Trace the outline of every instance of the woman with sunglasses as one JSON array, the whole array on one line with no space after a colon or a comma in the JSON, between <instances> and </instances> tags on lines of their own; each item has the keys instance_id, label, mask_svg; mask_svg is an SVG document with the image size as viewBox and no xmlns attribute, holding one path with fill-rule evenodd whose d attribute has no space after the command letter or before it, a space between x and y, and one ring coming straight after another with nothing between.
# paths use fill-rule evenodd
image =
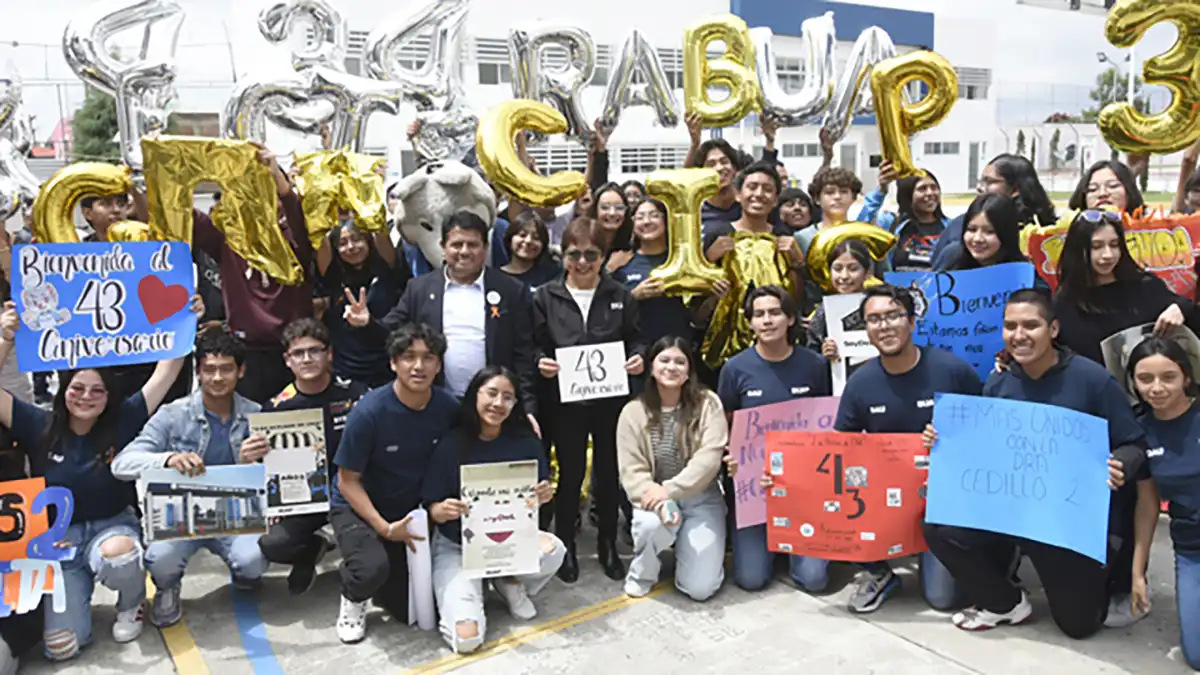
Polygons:
<instances>
[{"instance_id":1,"label":"woman with sunglasses","mask_svg":"<svg viewBox=\"0 0 1200 675\"><path fill-rule=\"evenodd\" d=\"M558 348L618 342L624 344L625 363L596 363L592 366L605 369L622 368L629 376L642 374L644 343L641 334L637 302L625 286L602 273L601 225L590 219L579 219L571 223L562 234L566 275L539 288L534 295L534 339L542 354L537 367L544 378L554 380L563 368L573 368L577 365L555 361ZM586 471L588 438L592 439L593 498L597 504L599 537L597 555L607 577L620 581L626 570L616 551L617 515L619 496L616 450L616 426L624 400L618 397L567 403L557 402L558 389L553 387L547 409L555 416L554 443L559 469L559 487L554 504L556 534L566 547L566 557L557 574L568 584L577 581L579 572L575 546L576 520L580 506L580 492Z\"/></svg>"},{"instance_id":2,"label":"woman with sunglasses","mask_svg":"<svg viewBox=\"0 0 1200 675\"><path fill-rule=\"evenodd\" d=\"M184 358L159 362L143 388L124 401L117 399L117 382L111 368L89 368L59 372L59 387L49 411L20 400L0 389L0 425L8 429L28 462L31 476L45 478L46 485L69 488L74 502L70 524L62 541L55 545L74 549L74 556L62 562L65 608L55 612L53 603L45 602L44 649L48 661L67 661L92 642L92 595L96 580L117 593L116 616L111 632L116 643L135 641L143 629L142 605L147 591L135 487L114 477L110 468L114 455L132 440L163 401L182 368ZM20 320L13 302L7 302L0 318L0 363L12 352ZM199 315L204 311L196 296L192 308Z\"/></svg>"},{"instance_id":3,"label":"woman with sunglasses","mask_svg":"<svg viewBox=\"0 0 1200 675\"><path fill-rule=\"evenodd\" d=\"M728 427L719 397L700 383L696 375L695 360L688 341L676 336L667 336L657 340L649 350L650 382L638 397L624 407L618 423L618 446L622 485L637 506L633 519L634 554L624 588L627 595L644 598L658 580L661 567L660 554L674 545L676 562L675 586L695 601L705 601L719 590L724 580L726 507L717 481L728 439Z\"/></svg>"},{"instance_id":4,"label":"woman with sunglasses","mask_svg":"<svg viewBox=\"0 0 1200 675\"><path fill-rule=\"evenodd\" d=\"M1161 499L1169 500L1170 532L1175 560L1175 588L1182 652L1187 664L1200 671L1200 491L1200 449L1195 442L1200 435L1200 408L1195 404L1199 392L1189 355L1178 342L1161 338L1150 338L1137 345L1130 354L1128 364L1129 386L1147 410L1139 418L1148 440L1147 464L1151 480L1139 480L1135 525L1135 547L1132 584L1132 611L1139 617L1150 611L1150 599L1146 574L1156 526L1159 520Z\"/></svg>"},{"instance_id":5,"label":"woman with sunglasses","mask_svg":"<svg viewBox=\"0 0 1200 675\"><path fill-rule=\"evenodd\" d=\"M1173 294L1161 279L1143 270L1131 257L1127 245L1121 215L1112 211L1086 210L1077 215L1070 225L1059 260L1058 287L1054 297L1055 310L1061 322L1060 344L1102 365L1104 361L1100 344L1106 338L1125 329L1149 323L1155 323L1155 334L1161 335L1186 323L1194 326L1192 302Z\"/></svg>"},{"instance_id":6,"label":"woman with sunglasses","mask_svg":"<svg viewBox=\"0 0 1200 675\"><path fill-rule=\"evenodd\" d=\"M533 497L540 505L550 501L553 491L541 442L533 432L518 393L519 383L515 374L503 366L489 365L475 375L464 394L456 427L443 438L422 482L422 501L437 527L432 542L434 592L441 620L441 632L448 645L458 654L472 653L484 642L486 620L482 579L463 572L462 518L469 511L469 502L462 493L459 470L464 466L502 462L537 461L538 479ZM490 585L505 602L514 618L528 621L538 614L529 597L536 595L552 577L562 563L564 552L563 543L550 534L542 532L539 536L539 572L529 575L495 578Z\"/></svg>"}]
</instances>

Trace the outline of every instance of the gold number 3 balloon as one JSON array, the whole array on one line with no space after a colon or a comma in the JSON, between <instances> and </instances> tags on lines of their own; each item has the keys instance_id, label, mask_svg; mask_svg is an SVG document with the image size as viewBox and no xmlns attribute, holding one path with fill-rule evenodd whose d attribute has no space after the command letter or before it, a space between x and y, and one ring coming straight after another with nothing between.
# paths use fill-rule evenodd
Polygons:
<instances>
[{"instance_id":1,"label":"gold number 3 balloon","mask_svg":"<svg viewBox=\"0 0 1200 675\"><path fill-rule=\"evenodd\" d=\"M1162 22L1172 22L1178 30L1178 39L1168 51L1147 60L1144 66L1144 83L1163 86L1171 92L1172 98L1164 111L1153 115L1143 115L1127 102L1114 103L1104 107L1096 122L1105 139L1115 148L1131 153L1142 152L1171 153L1187 148L1200 137L1200 2L1159 0L1120 0L1109 12L1106 25L1106 37L1113 46L1125 48L1134 46L1152 26Z\"/></svg>"}]
</instances>

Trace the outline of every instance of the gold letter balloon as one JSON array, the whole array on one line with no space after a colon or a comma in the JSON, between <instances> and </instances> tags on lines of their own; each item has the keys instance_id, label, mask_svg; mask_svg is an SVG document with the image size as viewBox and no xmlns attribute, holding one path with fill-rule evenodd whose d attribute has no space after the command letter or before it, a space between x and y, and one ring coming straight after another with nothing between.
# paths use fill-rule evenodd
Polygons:
<instances>
[{"instance_id":1,"label":"gold letter balloon","mask_svg":"<svg viewBox=\"0 0 1200 675\"><path fill-rule=\"evenodd\" d=\"M1144 65L1145 84L1163 86L1173 95L1165 110L1153 115L1143 115L1127 102L1111 103L1100 112L1097 124L1105 139L1115 148L1129 153L1148 152L1167 154L1188 148L1200 137L1200 3L1195 0L1120 0L1109 10L1106 26L1106 37L1112 45L1123 48L1133 47L1151 27L1162 22L1172 22L1178 31L1178 39L1168 51L1147 60Z\"/></svg>"},{"instance_id":2,"label":"gold letter balloon","mask_svg":"<svg viewBox=\"0 0 1200 675\"><path fill-rule=\"evenodd\" d=\"M296 285L304 281L304 272L279 227L276 187L269 169L258 161L259 148L249 142L206 138L165 136L157 139L142 139L150 222L156 239L192 242L194 189L201 181L215 181L222 189L222 199L212 212L214 225L223 232L227 245L251 267L268 275L283 284Z\"/></svg>"},{"instance_id":3,"label":"gold letter balloon","mask_svg":"<svg viewBox=\"0 0 1200 675\"><path fill-rule=\"evenodd\" d=\"M918 132L935 126L949 114L958 97L958 84L956 72L947 60L933 51L916 51L878 63L871 72L871 86L884 157L890 161L900 178L925 174L913 165L909 137ZM904 89L909 83L920 80L928 87L928 94L916 104L906 103L903 98Z\"/></svg>"},{"instance_id":4,"label":"gold letter balloon","mask_svg":"<svg viewBox=\"0 0 1200 675\"><path fill-rule=\"evenodd\" d=\"M706 128L731 126L757 109L760 92L755 71L754 52L745 20L730 14L708 18L691 26L685 31L683 57L685 109L687 113L699 113ZM717 103L711 100L707 89L713 86L726 87L731 94ZM709 60L707 54L709 44L716 41L724 42L725 52L720 58Z\"/></svg>"},{"instance_id":5,"label":"gold letter balloon","mask_svg":"<svg viewBox=\"0 0 1200 675\"><path fill-rule=\"evenodd\" d=\"M646 184L648 193L667 207L669 218L668 226L669 254L664 264L654 269L650 277L663 280L665 293L670 296L681 296L686 304L693 296L710 294L713 283L724 277L722 269L710 263L703 257L700 212L704 200L716 194L720 188L720 178L715 170L694 168L655 171L649 175Z\"/></svg>"},{"instance_id":6,"label":"gold letter balloon","mask_svg":"<svg viewBox=\"0 0 1200 675\"><path fill-rule=\"evenodd\" d=\"M830 275L831 255L840 243L848 239L857 239L866 245L874 261L881 261L897 242L897 237L886 230L871 224L859 222L846 222L822 229L817 233L810 245L806 260L809 273L813 281L828 292L834 292Z\"/></svg>"},{"instance_id":7,"label":"gold letter balloon","mask_svg":"<svg viewBox=\"0 0 1200 675\"><path fill-rule=\"evenodd\" d=\"M127 194L132 186L130 168L99 162L81 162L64 167L43 185L34 202L33 211L34 218L33 235L37 241L43 243L78 243L79 239L73 216L75 207L82 198L89 196L107 197ZM104 235L107 241L148 241L147 225L133 221L120 221L113 224Z\"/></svg>"},{"instance_id":8,"label":"gold letter balloon","mask_svg":"<svg viewBox=\"0 0 1200 675\"><path fill-rule=\"evenodd\" d=\"M310 241L315 249L319 248L326 233L338 226L340 210L349 211L354 217L355 226L362 232L381 232L387 228L387 215L382 176L377 172L384 162L383 158L337 150L318 152L297 157L293 166L299 171L296 178L297 188L300 195Z\"/></svg>"},{"instance_id":9,"label":"gold letter balloon","mask_svg":"<svg viewBox=\"0 0 1200 675\"><path fill-rule=\"evenodd\" d=\"M476 148L478 161L488 179L495 187L524 204L535 207L556 207L573 201L588 188L586 179L582 173L575 171L561 171L545 178L532 171L522 162L515 149L516 134L531 131L544 134L566 133L568 126L564 116L545 103L526 99L514 99L495 106L485 114L478 127L476 137Z\"/></svg>"}]
</instances>

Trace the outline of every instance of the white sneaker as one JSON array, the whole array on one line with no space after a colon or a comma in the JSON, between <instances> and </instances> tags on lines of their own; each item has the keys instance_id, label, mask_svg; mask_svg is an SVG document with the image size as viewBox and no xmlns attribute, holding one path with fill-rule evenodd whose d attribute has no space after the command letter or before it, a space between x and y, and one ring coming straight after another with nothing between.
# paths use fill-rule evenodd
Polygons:
<instances>
[{"instance_id":1,"label":"white sneaker","mask_svg":"<svg viewBox=\"0 0 1200 675\"><path fill-rule=\"evenodd\" d=\"M1002 625L1016 626L1029 618L1032 613L1032 607L1028 599L1028 595L1022 592L1021 600L1013 609L1006 613L1000 614L976 607L966 609L953 615L952 621L958 628L968 631L980 631L989 630Z\"/></svg>"},{"instance_id":2,"label":"white sneaker","mask_svg":"<svg viewBox=\"0 0 1200 675\"><path fill-rule=\"evenodd\" d=\"M531 620L537 616L537 611L526 591L524 584L518 581L514 583L507 579L497 579L492 585L507 604L511 615L515 618L521 620Z\"/></svg>"},{"instance_id":3,"label":"white sneaker","mask_svg":"<svg viewBox=\"0 0 1200 675\"><path fill-rule=\"evenodd\" d=\"M169 589L157 589L154 597L151 620L158 628L165 628L179 622L182 616L181 593L181 587L177 586Z\"/></svg>"},{"instance_id":4,"label":"white sneaker","mask_svg":"<svg viewBox=\"0 0 1200 675\"><path fill-rule=\"evenodd\" d=\"M353 602L342 595L339 615L336 626L339 639L344 643L350 644L360 642L365 638L366 626L367 602Z\"/></svg>"},{"instance_id":5,"label":"white sneaker","mask_svg":"<svg viewBox=\"0 0 1200 675\"><path fill-rule=\"evenodd\" d=\"M118 643L127 643L136 640L143 631L143 608L141 604L132 609L118 612L112 628L113 639Z\"/></svg>"},{"instance_id":6,"label":"white sneaker","mask_svg":"<svg viewBox=\"0 0 1200 675\"><path fill-rule=\"evenodd\" d=\"M1144 612L1135 615L1133 610L1131 596L1126 594L1110 597L1107 616L1104 623L1105 627L1117 629L1131 626L1147 616L1149 611Z\"/></svg>"},{"instance_id":7,"label":"white sneaker","mask_svg":"<svg viewBox=\"0 0 1200 675\"><path fill-rule=\"evenodd\" d=\"M626 595L635 598L642 598L649 594L653 587L653 584L648 584L640 581L632 577L628 577L624 584L624 591Z\"/></svg>"}]
</instances>

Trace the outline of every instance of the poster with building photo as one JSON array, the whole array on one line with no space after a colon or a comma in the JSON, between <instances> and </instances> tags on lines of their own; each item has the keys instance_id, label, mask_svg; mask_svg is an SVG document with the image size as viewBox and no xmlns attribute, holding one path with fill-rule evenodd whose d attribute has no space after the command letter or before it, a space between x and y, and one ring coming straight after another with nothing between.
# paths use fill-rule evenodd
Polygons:
<instances>
[{"instance_id":1,"label":"poster with building photo","mask_svg":"<svg viewBox=\"0 0 1200 675\"><path fill-rule=\"evenodd\" d=\"M870 343L861 311L861 304L864 297L862 293L826 296L823 300L827 335L837 343L839 359L831 365L834 396L840 396L849 377L860 365L879 355L878 351Z\"/></svg>"},{"instance_id":2,"label":"poster with building photo","mask_svg":"<svg viewBox=\"0 0 1200 675\"><path fill-rule=\"evenodd\" d=\"M538 462L530 461L465 465L460 468L461 494L468 507L468 513L462 517L462 563L464 572L476 578L489 578L536 573L539 568L540 548L538 522L538 501L535 491L538 480Z\"/></svg>"},{"instance_id":3,"label":"poster with building photo","mask_svg":"<svg viewBox=\"0 0 1200 675\"><path fill-rule=\"evenodd\" d=\"M251 433L264 436L267 440L270 450L263 460L266 470L268 516L272 519L294 515L325 512L329 511L330 493L324 430L324 414L321 408L280 412L255 413L248 416Z\"/></svg>"},{"instance_id":4,"label":"poster with building photo","mask_svg":"<svg viewBox=\"0 0 1200 675\"><path fill-rule=\"evenodd\" d=\"M1136 402L1136 397L1132 390L1132 382L1127 372L1127 366L1130 354L1135 347L1153 334L1154 324L1148 323L1124 330L1114 334L1101 342L1101 348L1106 367L1125 391L1131 402ZM1171 332L1168 337L1176 341L1188 355L1194 372L1200 373L1200 340L1188 327L1181 327Z\"/></svg>"},{"instance_id":5,"label":"poster with building photo","mask_svg":"<svg viewBox=\"0 0 1200 675\"><path fill-rule=\"evenodd\" d=\"M187 539L197 539L246 534L265 534L267 530L266 470L262 464L207 467L203 475L186 476L173 469L158 469L144 472L138 481L138 491L142 501L144 530L147 542Z\"/></svg>"}]
</instances>

